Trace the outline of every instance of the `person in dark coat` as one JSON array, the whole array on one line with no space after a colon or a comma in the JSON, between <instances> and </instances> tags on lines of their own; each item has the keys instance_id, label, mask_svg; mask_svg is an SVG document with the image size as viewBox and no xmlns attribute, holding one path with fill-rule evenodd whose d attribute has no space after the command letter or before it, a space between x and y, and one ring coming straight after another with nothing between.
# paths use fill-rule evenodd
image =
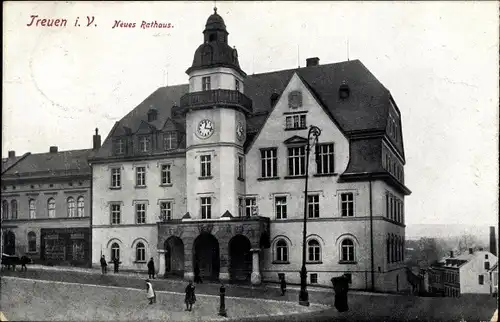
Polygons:
<instances>
[{"instance_id":1,"label":"person in dark coat","mask_svg":"<svg viewBox=\"0 0 500 322\"><path fill-rule=\"evenodd\" d=\"M348 288L348 280L347 276L344 275L340 277L332 278L335 294L335 301L334 305L336 309L340 312L343 312L348 311L348 302L347 298Z\"/></svg>"},{"instance_id":2,"label":"person in dark coat","mask_svg":"<svg viewBox=\"0 0 500 322\"><path fill-rule=\"evenodd\" d=\"M107 272L107 264L105 258L105 257L103 254L100 260L101 268L102 270L102 274L106 274Z\"/></svg>"},{"instance_id":3,"label":"person in dark coat","mask_svg":"<svg viewBox=\"0 0 500 322\"><path fill-rule=\"evenodd\" d=\"M150 279L151 278L155 279L155 268L153 259L151 256L150 260L147 265L148 269L148 273Z\"/></svg>"},{"instance_id":4,"label":"person in dark coat","mask_svg":"<svg viewBox=\"0 0 500 322\"><path fill-rule=\"evenodd\" d=\"M192 310L192 306L196 301L195 290L195 286L194 286L192 281L189 281L189 283L187 287L185 289L185 297L186 311L190 311Z\"/></svg>"},{"instance_id":5,"label":"person in dark coat","mask_svg":"<svg viewBox=\"0 0 500 322\"><path fill-rule=\"evenodd\" d=\"M280 285L281 292L281 296L284 296L286 291L286 281L284 276L281 276Z\"/></svg>"},{"instance_id":6,"label":"person in dark coat","mask_svg":"<svg viewBox=\"0 0 500 322\"><path fill-rule=\"evenodd\" d=\"M113 260L114 268L114 273L118 273L119 271L119 263L120 263L118 258L116 256Z\"/></svg>"},{"instance_id":7,"label":"person in dark coat","mask_svg":"<svg viewBox=\"0 0 500 322\"><path fill-rule=\"evenodd\" d=\"M196 263L194 270L194 282L198 284L201 283L203 283L200 275L200 270L198 265Z\"/></svg>"}]
</instances>

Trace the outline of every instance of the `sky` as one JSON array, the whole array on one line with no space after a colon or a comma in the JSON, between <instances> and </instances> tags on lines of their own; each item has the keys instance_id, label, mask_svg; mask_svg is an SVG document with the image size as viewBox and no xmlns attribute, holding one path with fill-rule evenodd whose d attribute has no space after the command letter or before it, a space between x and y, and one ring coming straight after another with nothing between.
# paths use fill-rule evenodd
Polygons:
<instances>
[{"instance_id":1,"label":"sky","mask_svg":"<svg viewBox=\"0 0 500 322\"><path fill-rule=\"evenodd\" d=\"M499 18L498 3L493 1L469 2L355 2L308 2L217 2L218 12L224 19L229 33L229 43L237 48L241 67L248 74L259 73L305 66L306 57L319 57L322 64L358 59L390 90L401 112L406 161L405 183L413 193L404 200L407 225L433 223L442 224L493 225L498 222L498 128ZM202 31L209 15L213 13L214 2L17 2L4 2L3 25L2 157L6 157L9 150L16 150L16 155L47 152L52 144L63 150L90 148L95 127L105 139L114 124L160 86L186 84L188 80L185 70L191 65L195 49L203 42ZM67 27L29 26L33 15L49 19L68 19ZM173 29L140 29L141 22L171 23ZM136 24L136 28L112 28L117 20ZM87 15L93 23L87 27ZM74 26L77 18L80 27Z\"/></svg>"}]
</instances>

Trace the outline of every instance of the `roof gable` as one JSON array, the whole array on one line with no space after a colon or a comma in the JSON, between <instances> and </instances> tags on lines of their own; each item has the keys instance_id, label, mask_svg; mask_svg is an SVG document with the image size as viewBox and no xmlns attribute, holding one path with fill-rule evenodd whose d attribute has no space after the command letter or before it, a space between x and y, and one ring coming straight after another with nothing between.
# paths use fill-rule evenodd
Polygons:
<instances>
[{"instance_id":1,"label":"roof gable","mask_svg":"<svg viewBox=\"0 0 500 322\"><path fill-rule=\"evenodd\" d=\"M149 134L153 133L156 129L155 127L148 123L142 120L135 134Z\"/></svg>"}]
</instances>

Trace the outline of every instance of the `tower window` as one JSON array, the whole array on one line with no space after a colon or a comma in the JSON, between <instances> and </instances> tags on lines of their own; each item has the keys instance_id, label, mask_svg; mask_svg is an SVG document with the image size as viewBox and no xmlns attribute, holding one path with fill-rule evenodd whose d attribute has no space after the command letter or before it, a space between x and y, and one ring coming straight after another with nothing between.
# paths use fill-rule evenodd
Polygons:
<instances>
[{"instance_id":1,"label":"tower window","mask_svg":"<svg viewBox=\"0 0 500 322\"><path fill-rule=\"evenodd\" d=\"M210 76L206 76L208 77L202 77L202 89L203 91L207 91L211 90L211 81Z\"/></svg>"},{"instance_id":2,"label":"tower window","mask_svg":"<svg viewBox=\"0 0 500 322\"><path fill-rule=\"evenodd\" d=\"M214 33L209 35L209 40L210 42L218 40L217 39L217 34Z\"/></svg>"},{"instance_id":3,"label":"tower window","mask_svg":"<svg viewBox=\"0 0 500 322\"><path fill-rule=\"evenodd\" d=\"M235 79L235 89L236 91L240 91L240 83L238 79Z\"/></svg>"}]
</instances>

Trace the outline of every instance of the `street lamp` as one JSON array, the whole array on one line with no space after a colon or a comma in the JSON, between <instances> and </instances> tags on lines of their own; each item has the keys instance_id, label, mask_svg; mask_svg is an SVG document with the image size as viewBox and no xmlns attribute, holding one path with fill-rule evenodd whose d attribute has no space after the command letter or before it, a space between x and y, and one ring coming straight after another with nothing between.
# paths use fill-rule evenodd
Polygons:
<instances>
[{"instance_id":1,"label":"street lamp","mask_svg":"<svg viewBox=\"0 0 500 322\"><path fill-rule=\"evenodd\" d=\"M300 274L301 282L301 286L299 296L299 305L309 306L307 286L306 254L306 244L307 222L308 198L308 177L309 159L311 147L318 142L318 138L321 134L321 130L317 127L313 125L311 125L308 133L306 149L305 180L304 203L303 234L302 257L302 268ZM311 143L311 138L313 142Z\"/></svg>"}]
</instances>

